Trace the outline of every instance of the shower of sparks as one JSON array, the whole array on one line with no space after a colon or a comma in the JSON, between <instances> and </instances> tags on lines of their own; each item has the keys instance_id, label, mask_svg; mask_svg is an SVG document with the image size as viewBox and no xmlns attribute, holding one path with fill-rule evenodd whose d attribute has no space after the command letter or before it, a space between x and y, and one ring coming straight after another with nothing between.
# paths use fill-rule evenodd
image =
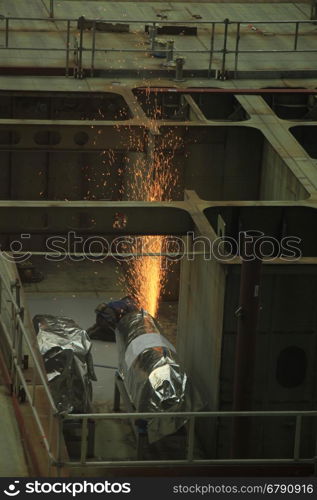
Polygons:
<instances>
[{"instance_id":1,"label":"shower of sparks","mask_svg":"<svg viewBox=\"0 0 317 500\"><path fill-rule=\"evenodd\" d=\"M120 159L124 168L116 168L118 175L112 194L117 200L116 191L120 199L136 201L144 201L153 202L174 200L177 192L178 178L174 163L175 152L180 146L182 142L181 138L176 136L172 128L165 127L162 134L157 136L158 142L153 139L153 145L150 138L147 148L147 155L128 153ZM145 254L160 254L164 252L166 237L159 235L147 235L138 238L132 245L122 244L122 252L143 253L141 257L135 257L127 262L122 262L123 274L119 276L119 282L126 293L134 298L139 308L145 310L155 317L158 311L159 303L167 282L167 274L170 269L166 264L163 256L150 256ZM146 92L144 106L146 108L152 130L159 130L158 120L164 120L161 104L157 102L160 97ZM131 130L127 151L144 151L144 137ZM114 170L110 167L116 166L117 156L112 150L103 151L105 167L108 176ZM128 119L127 110L116 109L116 119L123 120ZM101 185L101 193L108 183L99 178L98 181ZM96 178L90 178L87 171L87 181L96 185ZM99 116L105 120L103 111L99 109ZM91 199L91 192L87 191L86 199ZM121 127L118 123L117 127L119 135Z\"/></svg>"},{"instance_id":2,"label":"shower of sparks","mask_svg":"<svg viewBox=\"0 0 317 500\"><path fill-rule=\"evenodd\" d=\"M167 278L162 256L147 256L145 255L130 262L126 275L127 286L130 294L134 296L137 302L139 307L144 309L155 317L157 313L160 298L166 284ZM170 193L171 193L176 181L171 172L170 164L171 156L162 154L159 152L154 152L153 157L153 164L146 169L146 166L137 165L135 173L135 182L133 186L134 194L133 198L137 200L142 200L151 202L171 199ZM158 254L162 253L164 249L165 237L160 235L147 235L141 237L139 242L142 254L151 253ZM133 250L136 254L139 249L134 246Z\"/></svg>"},{"instance_id":3,"label":"shower of sparks","mask_svg":"<svg viewBox=\"0 0 317 500\"><path fill-rule=\"evenodd\" d=\"M127 162L130 182L126 188L125 197L137 201L147 201L151 202L162 201L169 201L175 198L175 192L178 182L176 171L173 167L173 161L176 149L180 146L181 139L176 137L169 128L165 133L161 146L153 146L152 150L144 161ZM129 262L125 275L123 279L129 294L136 300L138 307L148 311L153 317L157 315L160 299L166 285L168 268L165 264L163 256L147 256L143 254L149 253L160 254L164 252L165 244L165 237L160 235L147 235L137 239L141 248L133 244L132 252L138 253L141 249L143 256L135 258ZM161 108L157 107L155 102L155 108L149 109L153 126L157 119L161 117Z\"/></svg>"}]
</instances>

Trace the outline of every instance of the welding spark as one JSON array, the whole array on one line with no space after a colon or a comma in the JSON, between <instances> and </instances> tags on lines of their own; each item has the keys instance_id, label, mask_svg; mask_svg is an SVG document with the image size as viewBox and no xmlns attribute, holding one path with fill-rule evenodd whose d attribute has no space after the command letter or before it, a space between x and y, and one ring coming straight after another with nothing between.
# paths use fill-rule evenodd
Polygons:
<instances>
[{"instance_id":1,"label":"welding spark","mask_svg":"<svg viewBox=\"0 0 317 500\"><path fill-rule=\"evenodd\" d=\"M128 187L127 197L135 201L170 201L175 198L175 190L178 180L173 168L173 161L176 149L180 146L181 139L176 137L172 131L167 131L160 146L155 146L147 159L136 161L132 164L126 161L127 168L130 172L129 178L133 180ZM147 311L155 317L158 311L159 303L167 281L167 270L163 263L163 256L148 256L143 253L152 253L159 254L163 252L165 243L165 237L160 235L146 235L141 238L143 256L130 261L125 273L124 281L130 295L134 297L139 307ZM156 104L151 113L153 124L161 117L161 107ZM134 246L131 251L136 254L139 250ZM131 135L131 142L135 143L136 137Z\"/></svg>"}]
</instances>

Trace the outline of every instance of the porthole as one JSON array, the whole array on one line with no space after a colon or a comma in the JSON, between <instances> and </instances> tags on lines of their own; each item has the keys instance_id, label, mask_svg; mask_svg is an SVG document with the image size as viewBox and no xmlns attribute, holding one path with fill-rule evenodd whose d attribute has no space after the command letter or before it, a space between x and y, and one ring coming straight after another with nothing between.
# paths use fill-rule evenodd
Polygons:
<instances>
[{"instance_id":1,"label":"porthole","mask_svg":"<svg viewBox=\"0 0 317 500\"><path fill-rule=\"evenodd\" d=\"M82 131L81 132L77 132L74 136L74 141L76 144L81 146L87 144L89 140L89 137L87 133Z\"/></svg>"}]
</instances>

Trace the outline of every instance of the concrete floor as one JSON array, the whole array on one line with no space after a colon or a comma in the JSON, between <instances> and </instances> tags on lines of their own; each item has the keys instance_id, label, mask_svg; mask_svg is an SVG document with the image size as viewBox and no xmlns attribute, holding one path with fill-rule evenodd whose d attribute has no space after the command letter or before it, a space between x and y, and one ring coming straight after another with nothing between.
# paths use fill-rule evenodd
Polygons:
<instances>
[{"instance_id":1,"label":"concrete floor","mask_svg":"<svg viewBox=\"0 0 317 500\"><path fill-rule=\"evenodd\" d=\"M94 310L99 303L122 297L124 293L118 284L119 269L115 262L107 260L101 264L89 262L76 262L64 261L60 263L52 263L39 258L35 258L31 260L44 275L45 279L41 283L24 284L25 291L31 317L37 314L48 314L66 316L76 321L85 330L95 322ZM117 351L115 343L94 340L93 343L92 352L95 365L103 365L95 367L98 381L93 382L94 403L98 412L100 406L107 404L111 406L114 388L114 374L117 363ZM164 332L171 342L176 343L177 304L173 303L161 303L159 318Z\"/></svg>"},{"instance_id":2,"label":"concrete floor","mask_svg":"<svg viewBox=\"0 0 317 500\"><path fill-rule=\"evenodd\" d=\"M28 472L19 431L15 416L11 398L8 394L6 388L2 385L0 385L0 395L1 423L2 431L0 434L0 477L28 477Z\"/></svg>"},{"instance_id":3,"label":"concrete floor","mask_svg":"<svg viewBox=\"0 0 317 500\"><path fill-rule=\"evenodd\" d=\"M123 69L156 70L162 69L162 60L151 56L147 53L136 53L112 52L108 49L149 49L148 37L144 32L144 22L151 20L163 20L159 17L163 11L168 21L191 22L209 20L222 21L226 18L241 22L240 39L240 50L292 50L295 24L265 24L265 21L290 20L309 20L310 5L303 3L249 3L245 4L233 3L193 3L121 2L95 2L65 1L55 2L55 18L77 19L82 15L89 19L126 20L140 20L138 24L131 24L129 33L96 33L96 48L101 50L96 55L94 64L96 69L117 70ZM4 49L5 35L3 25L2 42L0 37L2 66L65 67L66 55L66 22L56 21L10 21L9 47L15 50ZM239 56L239 69L244 71L257 70L307 70L315 67L316 54L291 54L279 53L269 54L248 53ZM28 17L32 16L47 19L48 14L45 2L34 0L26 3L22 0L3 0L1 13L6 16ZM182 50L209 51L211 30L208 26L201 24L197 36L173 36L175 43L175 55L182 55ZM298 50L316 49L316 38L317 28L315 24L300 25ZM207 69L209 61L209 54L187 54L185 68L194 70ZM92 34L86 31L84 37L84 48L83 59L84 67L90 68L91 62ZM215 50L221 50L223 43L223 26L218 25L215 34ZM236 42L236 25L229 26L228 50L233 50ZM221 65L222 53L214 55L212 69L219 69ZM75 20L71 26L71 48L78 33ZM227 58L227 69L234 69L234 55L229 54ZM252 22L264 20L264 24L256 25L257 30L252 29ZM70 67L74 66L72 50L70 56ZM158 37L170 40L171 35ZM59 51L49 51L51 47ZM38 50L25 50L29 48Z\"/></svg>"}]
</instances>

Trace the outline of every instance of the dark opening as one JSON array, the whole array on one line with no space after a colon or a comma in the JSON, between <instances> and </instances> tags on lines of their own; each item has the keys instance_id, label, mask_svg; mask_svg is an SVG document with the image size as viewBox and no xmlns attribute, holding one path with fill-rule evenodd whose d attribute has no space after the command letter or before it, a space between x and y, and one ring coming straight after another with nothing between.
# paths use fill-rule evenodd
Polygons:
<instances>
[{"instance_id":1,"label":"dark opening","mask_svg":"<svg viewBox=\"0 0 317 500\"><path fill-rule=\"evenodd\" d=\"M301 126L291 127L290 131L296 139L301 145L305 150L310 157L317 159L317 126Z\"/></svg>"},{"instance_id":2,"label":"dark opening","mask_svg":"<svg viewBox=\"0 0 317 500\"><path fill-rule=\"evenodd\" d=\"M277 360L276 371L276 377L279 384L286 388L292 388L297 386L303 383L305 379L307 367L307 359L306 354L303 349L296 346L289 346L281 351L279 355Z\"/></svg>"}]
</instances>

